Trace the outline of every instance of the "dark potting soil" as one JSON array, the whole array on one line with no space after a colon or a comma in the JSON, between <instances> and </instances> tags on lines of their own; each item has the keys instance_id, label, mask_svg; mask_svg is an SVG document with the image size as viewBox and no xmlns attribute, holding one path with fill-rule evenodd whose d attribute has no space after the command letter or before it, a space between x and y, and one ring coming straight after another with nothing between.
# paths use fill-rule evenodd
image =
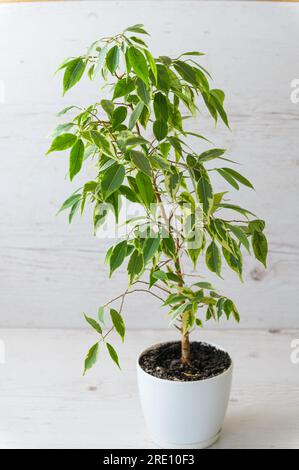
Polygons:
<instances>
[{"instance_id":1,"label":"dark potting soil","mask_svg":"<svg viewBox=\"0 0 299 470\"><path fill-rule=\"evenodd\" d=\"M169 342L154 346L143 353L139 360L139 364L145 372L162 379L178 381L193 381L207 379L218 375L228 369L231 364L231 358L226 352L204 342L193 342L190 344L191 356L190 364L184 364L180 363L181 345L179 342Z\"/></svg>"}]
</instances>

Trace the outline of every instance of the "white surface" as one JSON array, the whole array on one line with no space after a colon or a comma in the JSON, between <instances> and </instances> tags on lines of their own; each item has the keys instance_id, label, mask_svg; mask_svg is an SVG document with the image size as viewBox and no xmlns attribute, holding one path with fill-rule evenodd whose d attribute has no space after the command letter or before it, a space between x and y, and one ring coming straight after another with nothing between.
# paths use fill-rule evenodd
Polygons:
<instances>
[{"instance_id":1,"label":"white surface","mask_svg":"<svg viewBox=\"0 0 299 470\"><path fill-rule=\"evenodd\" d=\"M72 330L17 330L1 329L0 337L6 344L6 365L0 365L0 446L6 448L156 448L147 436L138 399L136 377L136 357L149 345L176 338L174 332L147 331L129 333L124 345L114 345L119 352L122 368L122 373L109 360L105 351L100 352L98 364L83 379L82 374L82 358L89 346L95 342L96 335L88 332ZM231 355L234 361L234 373L231 397L221 439L215 444L214 448L299 448L299 364L294 365L290 362L291 342L294 338L299 338L299 331L284 331L275 334L261 331L221 331L203 331L201 335L194 335L194 339L201 339L222 345Z\"/></svg>"},{"instance_id":2,"label":"white surface","mask_svg":"<svg viewBox=\"0 0 299 470\"><path fill-rule=\"evenodd\" d=\"M163 448L188 448L194 448L203 449L208 447L216 441L222 428L225 414L227 409L231 387L233 367L232 365L224 372L215 377L204 380L184 383L160 379L145 372L138 363L137 369L138 385L143 413L152 441Z\"/></svg>"},{"instance_id":3,"label":"white surface","mask_svg":"<svg viewBox=\"0 0 299 470\"><path fill-rule=\"evenodd\" d=\"M186 50L200 49L208 53L204 61L216 79L214 85L223 87L227 94L227 102L233 133L226 132L221 125L217 133L204 114L193 127L212 138L217 145L226 145L230 151L230 156L244 164L242 171L255 182L256 192L242 191L239 202L258 212L259 216L266 219L270 246L269 269L265 272L259 263L245 258L245 284L241 285L234 274L227 274L227 280L219 286L236 300L242 316L241 327L299 327L297 293L299 277L298 210L298 183L299 177L298 142L299 105L290 102L291 80L298 78L299 48L299 4L231 2L128 2L102 1L98 2L62 2L0 5L0 78L5 86L5 103L0 105L0 198L1 202L0 221L0 326L40 326L83 327L82 310L91 313L126 283L126 273L121 269L109 282L107 270L101 264L107 242L93 239L89 215L69 228L64 215L55 218L54 214L61 203L81 183L76 180L72 186L64 179L67 163L64 157L42 158L49 142L44 139L56 122L55 113L68 104L77 103L87 104L94 100L97 88L86 81L61 99L61 76L53 76L54 69L65 57L82 53L94 39L120 30L131 23L144 22L152 34L150 42L154 52L173 55ZM142 294L128 299L127 322L130 327L164 327L166 323L154 300ZM235 327L232 321L227 327Z\"/></svg>"}]
</instances>

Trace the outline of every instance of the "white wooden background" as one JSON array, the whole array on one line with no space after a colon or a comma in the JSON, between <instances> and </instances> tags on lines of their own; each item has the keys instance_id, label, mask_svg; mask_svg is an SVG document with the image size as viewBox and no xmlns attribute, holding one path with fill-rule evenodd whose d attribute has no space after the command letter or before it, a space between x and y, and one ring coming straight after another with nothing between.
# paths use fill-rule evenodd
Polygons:
<instances>
[{"instance_id":1,"label":"white wooden background","mask_svg":"<svg viewBox=\"0 0 299 470\"><path fill-rule=\"evenodd\" d=\"M64 106L74 103L91 103L96 93L96 87L85 82L61 99L61 77L52 77L56 66L67 56L82 53L92 41L104 35L116 32L133 23L144 22L152 34L150 42L154 52L175 55L185 50L199 49L208 53L205 62L216 79L215 83L226 91L233 133L228 133L221 125L216 133L204 114L193 127L207 134L219 145L227 145L232 158L243 163L243 172L255 181L256 192L242 191L240 202L257 211L259 215L267 220L267 232L270 242L269 268L266 273L257 262L245 259L245 284L241 285L234 275L227 273L227 280L216 284L235 298L241 312L242 322L240 327L299 328L297 297L299 276L298 205L299 155L299 106L290 102L290 82L299 76L299 4L219 2L99 1L93 2L45 3L0 5L0 83L6 94L0 107L0 326L83 327L82 310L92 314L99 305L126 286L126 274L120 270L110 282L102 263L107 242L94 239L88 216L69 227L64 216L54 217L59 204L81 183L76 181L72 187L64 178L67 166L67 157L42 158L49 144L45 137L56 122L55 113ZM126 323L132 327L159 327L168 325L157 303L143 294L127 300Z\"/></svg>"}]
</instances>

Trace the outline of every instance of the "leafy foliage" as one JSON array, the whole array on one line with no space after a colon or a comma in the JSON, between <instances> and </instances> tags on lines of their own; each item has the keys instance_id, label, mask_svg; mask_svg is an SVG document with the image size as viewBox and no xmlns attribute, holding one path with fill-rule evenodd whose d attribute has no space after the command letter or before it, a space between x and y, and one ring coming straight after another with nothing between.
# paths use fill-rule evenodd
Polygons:
<instances>
[{"instance_id":1,"label":"leafy foliage","mask_svg":"<svg viewBox=\"0 0 299 470\"><path fill-rule=\"evenodd\" d=\"M265 223L248 210L228 200L228 191L216 194L212 183L214 176L237 191L241 186L253 190L253 184L243 175L231 167L234 163L226 154L226 149L209 147L202 151L190 147L191 139L208 146L211 142L200 133L186 131L186 120L192 118L200 107L204 107L215 122L220 121L229 128L228 118L224 107L225 95L223 91L212 87L210 73L199 63L202 53L196 51L183 53L177 59L166 56L153 57L144 39L148 34L142 24L136 24L115 36L96 41L91 45L86 54L65 60L58 69L63 72L63 93L67 92L79 82L85 73L90 80L103 81L109 91L108 97L101 93L97 102L86 107L69 106L60 112L59 116L73 116L54 130L48 154L58 151L70 151L69 176L72 181L90 160L94 163L95 173L92 181L88 181L64 202L60 211L69 210L69 221L89 203L94 207L94 230L99 230L111 210L118 221L121 200L137 203L144 208L144 216L126 221L132 228L126 238L111 246L106 255L106 261L110 269L110 276L126 262L130 286L125 292L98 309L98 320L85 316L86 320L99 336L99 340L89 351L85 360L85 371L95 363L101 343L105 343L111 358L119 368L118 356L113 346L105 340L113 329L124 341L125 327L121 312L126 295L136 291L146 291L158 298L169 310L170 323L176 326L184 336L197 326L202 327L205 320L218 320L223 316L239 321L239 313L233 301L222 295L207 280L189 284L182 267L182 258L189 257L195 267L200 259L205 259L208 270L220 277L224 263L242 279L243 264L242 251L253 252L255 258L266 267L268 245L264 233ZM183 231L176 231L174 215L168 217L164 208L169 202L180 208L187 204L188 209ZM112 327L103 333L105 313ZM150 230L150 223L154 217L156 225L155 234ZM110 308L110 303L121 301L119 309ZM201 215L201 224L196 223L198 207ZM152 207L155 202L161 205L161 212ZM102 203L110 204L102 211Z\"/></svg>"}]
</instances>

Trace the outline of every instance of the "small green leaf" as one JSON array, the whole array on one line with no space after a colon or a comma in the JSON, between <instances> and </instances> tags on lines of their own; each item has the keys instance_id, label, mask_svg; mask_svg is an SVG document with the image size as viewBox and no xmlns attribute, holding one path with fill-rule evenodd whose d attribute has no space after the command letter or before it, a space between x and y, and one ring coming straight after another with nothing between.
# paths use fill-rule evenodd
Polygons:
<instances>
[{"instance_id":1,"label":"small green leaf","mask_svg":"<svg viewBox=\"0 0 299 470\"><path fill-rule=\"evenodd\" d=\"M66 67L63 79L63 94L64 94L78 82L81 78L84 72L86 65L82 58L79 57L69 62Z\"/></svg>"},{"instance_id":2,"label":"small green leaf","mask_svg":"<svg viewBox=\"0 0 299 470\"><path fill-rule=\"evenodd\" d=\"M104 308L102 305L100 308L99 306L98 313L98 317L99 321L103 324L105 323L104 320Z\"/></svg>"},{"instance_id":3,"label":"small green leaf","mask_svg":"<svg viewBox=\"0 0 299 470\"><path fill-rule=\"evenodd\" d=\"M76 202L80 201L81 197L81 194L78 194L77 192L73 194L68 198L66 199L57 213L57 215L61 212L73 206Z\"/></svg>"},{"instance_id":4,"label":"small green leaf","mask_svg":"<svg viewBox=\"0 0 299 470\"><path fill-rule=\"evenodd\" d=\"M238 172L233 169L229 168L225 168L221 169L224 170L228 173L234 178L242 184L252 189L254 189L254 188L250 181Z\"/></svg>"},{"instance_id":5,"label":"small green leaf","mask_svg":"<svg viewBox=\"0 0 299 470\"><path fill-rule=\"evenodd\" d=\"M137 77L136 84L136 88L137 94L141 101L147 106L149 106L150 100L150 95L144 82L144 81L138 78Z\"/></svg>"},{"instance_id":6,"label":"small green leaf","mask_svg":"<svg viewBox=\"0 0 299 470\"><path fill-rule=\"evenodd\" d=\"M153 125L153 132L158 141L160 141L164 139L167 135L168 131L168 127L166 122L162 120L156 120Z\"/></svg>"},{"instance_id":7,"label":"small green leaf","mask_svg":"<svg viewBox=\"0 0 299 470\"><path fill-rule=\"evenodd\" d=\"M109 119L111 119L114 109L114 105L113 101L106 99L104 99L100 101L100 103L103 109L106 113Z\"/></svg>"},{"instance_id":8,"label":"small green leaf","mask_svg":"<svg viewBox=\"0 0 299 470\"><path fill-rule=\"evenodd\" d=\"M124 341L125 333L125 326L122 317L119 312L114 309L110 309L110 316L114 327L116 331L120 336L122 340L123 341Z\"/></svg>"},{"instance_id":9,"label":"small green leaf","mask_svg":"<svg viewBox=\"0 0 299 470\"><path fill-rule=\"evenodd\" d=\"M222 251L225 259L228 265L233 271L237 273L241 281L242 282L243 282L242 277L242 272L243 264L242 255L240 250L235 240L231 240L231 241L233 245L233 254L232 252L227 250L223 247L222 246Z\"/></svg>"},{"instance_id":10,"label":"small green leaf","mask_svg":"<svg viewBox=\"0 0 299 470\"><path fill-rule=\"evenodd\" d=\"M204 213L208 215L210 212L213 206L213 190L209 177L206 172L203 172L200 177L197 183L197 194L199 202L202 204L203 209Z\"/></svg>"},{"instance_id":11,"label":"small green leaf","mask_svg":"<svg viewBox=\"0 0 299 470\"><path fill-rule=\"evenodd\" d=\"M130 279L130 283L131 283L139 276L143 269L143 258L142 254L135 250L132 254L129 261L127 269Z\"/></svg>"},{"instance_id":12,"label":"small green leaf","mask_svg":"<svg viewBox=\"0 0 299 470\"><path fill-rule=\"evenodd\" d=\"M125 121L125 120L127 116L127 108L124 106L120 106L114 110L112 117L112 123L114 128L115 128Z\"/></svg>"},{"instance_id":13,"label":"small green leaf","mask_svg":"<svg viewBox=\"0 0 299 470\"><path fill-rule=\"evenodd\" d=\"M140 170L145 174L149 176L151 176L152 172L150 164L148 159L144 154L143 152L139 151L131 150L130 155L132 161L136 166L139 170Z\"/></svg>"},{"instance_id":14,"label":"small green leaf","mask_svg":"<svg viewBox=\"0 0 299 470\"><path fill-rule=\"evenodd\" d=\"M84 366L84 371L83 375L85 375L86 371L92 367L96 362L97 360L99 347L99 343L97 342L90 348L85 359Z\"/></svg>"},{"instance_id":15,"label":"small green leaf","mask_svg":"<svg viewBox=\"0 0 299 470\"><path fill-rule=\"evenodd\" d=\"M120 97L124 96L130 93L135 89L135 85L133 80L125 78L119 80L118 81L115 86L113 96L113 100Z\"/></svg>"},{"instance_id":16,"label":"small green leaf","mask_svg":"<svg viewBox=\"0 0 299 470\"><path fill-rule=\"evenodd\" d=\"M141 34L149 35L145 29L144 30L143 24L136 24L134 25L129 27L124 30L124 32L129 31L129 32L133 32Z\"/></svg>"},{"instance_id":17,"label":"small green leaf","mask_svg":"<svg viewBox=\"0 0 299 470\"><path fill-rule=\"evenodd\" d=\"M211 271L215 273L220 277L221 277L221 254L219 249L217 245L213 240L210 245L208 247L206 251L206 262L207 266Z\"/></svg>"},{"instance_id":18,"label":"small green leaf","mask_svg":"<svg viewBox=\"0 0 299 470\"><path fill-rule=\"evenodd\" d=\"M144 51L144 52L148 61L149 65L154 77L155 83L156 85L157 83L157 67L154 59L150 52L147 50Z\"/></svg>"},{"instance_id":19,"label":"small green leaf","mask_svg":"<svg viewBox=\"0 0 299 470\"><path fill-rule=\"evenodd\" d=\"M239 186L237 182L235 180L230 174L231 173L226 172L225 170L221 168L217 168L216 171L232 186L236 189L239 190Z\"/></svg>"},{"instance_id":20,"label":"small green leaf","mask_svg":"<svg viewBox=\"0 0 299 470\"><path fill-rule=\"evenodd\" d=\"M106 44L100 51L95 65L92 78L95 79L96 77L102 69L103 64L107 53L108 48Z\"/></svg>"},{"instance_id":21,"label":"small green leaf","mask_svg":"<svg viewBox=\"0 0 299 470\"><path fill-rule=\"evenodd\" d=\"M118 45L114 45L108 52L106 58L106 62L108 69L112 75L113 74L114 74L117 69L119 64L120 52Z\"/></svg>"},{"instance_id":22,"label":"small green leaf","mask_svg":"<svg viewBox=\"0 0 299 470\"><path fill-rule=\"evenodd\" d=\"M115 164L109 168L105 171L103 179L101 183L101 186L103 194L106 199L122 185L125 175L125 169L124 165L116 164Z\"/></svg>"},{"instance_id":23,"label":"small green leaf","mask_svg":"<svg viewBox=\"0 0 299 470\"><path fill-rule=\"evenodd\" d=\"M112 274L121 264L122 264L126 256L127 252L127 241L125 240L119 243L114 247L110 257L110 278Z\"/></svg>"},{"instance_id":24,"label":"small green leaf","mask_svg":"<svg viewBox=\"0 0 299 470\"><path fill-rule=\"evenodd\" d=\"M143 102L139 102L135 107L131 114L129 121L129 129L132 130L136 124L142 112L144 107L144 103Z\"/></svg>"},{"instance_id":25,"label":"small green leaf","mask_svg":"<svg viewBox=\"0 0 299 470\"><path fill-rule=\"evenodd\" d=\"M85 319L92 327L94 329L101 335L102 335L102 329L97 321L90 317L84 314Z\"/></svg>"},{"instance_id":26,"label":"small green leaf","mask_svg":"<svg viewBox=\"0 0 299 470\"><path fill-rule=\"evenodd\" d=\"M54 151L62 151L67 149L73 146L73 145L77 139L77 136L73 134L69 133L65 133L57 136L52 142L50 148L47 152L47 154Z\"/></svg>"},{"instance_id":27,"label":"small green leaf","mask_svg":"<svg viewBox=\"0 0 299 470\"><path fill-rule=\"evenodd\" d=\"M97 131L91 130L90 133L92 139L96 146L101 149L102 152L106 155L110 157L115 158L114 150L111 142L105 137L103 133Z\"/></svg>"},{"instance_id":28,"label":"small green leaf","mask_svg":"<svg viewBox=\"0 0 299 470\"><path fill-rule=\"evenodd\" d=\"M138 172L136 176L136 183L138 190L138 191L143 202L148 209L150 209L151 204L155 203L156 200L151 178L142 172Z\"/></svg>"},{"instance_id":29,"label":"small green leaf","mask_svg":"<svg viewBox=\"0 0 299 470\"><path fill-rule=\"evenodd\" d=\"M231 231L237 238L240 242L247 250L249 254L250 252L250 248L248 239L245 232L244 231L241 227L235 225L227 224L227 226Z\"/></svg>"},{"instance_id":30,"label":"small green leaf","mask_svg":"<svg viewBox=\"0 0 299 470\"><path fill-rule=\"evenodd\" d=\"M160 244L160 237L156 236L158 237L152 238L147 238L144 245L143 249L144 265L146 265L153 257L156 253L159 248Z\"/></svg>"},{"instance_id":31,"label":"small green leaf","mask_svg":"<svg viewBox=\"0 0 299 470\"><path fill-rule=\"evenodd\" d=\"M260 261L265 267L266 268L267 267L266 260L267 260L268 246L267 240L264 234L261 232L255 230L253 233L252 240L252 245L253 249L256 259Z\"/></svg>"},{"instance_id":32,"label":"small green leaf","mask_svg":"<svg viewBox=\"0 0 299 470\"><path fill-rule=\"evenodd\" d=\"M167 123L169 113L168 110L168 106L166 97L160 92L159 92L155 94L154 99L154 112L157 120L165 120Z\"/></svg>"},{"instance_id":33,"label":"small green leaf","mask_svg":"<svg viewBox=\"0 0 299 470\"><path fill-rule=\"evenodd\" d=\"M111 358L115 363L118 367L120 370L121 368L119 362L118 356L115 350L111 344L107 342L106 341L106 346L108 351Z\"/></svg>"},{"instance_id":34,"label":"small green leaf","mask_svg":"<svg viewBox=\"0 0 299 470\"><path fill-rule=\"evenodd\" d=\"M84 145L82 140L80 139L79 138L73 146L70 153L70 166L69 170L70 180L72 181L74 177L81 169L83 161L84 153Z\"/></svg>"},{"instance_id":35,"label":"small green leaf","mask_svg":"<svg viewBox=\"0 0 299 470\"><path fill-rule=\"evenodd\" d=\"M133 69L136 75L148 85L148 79L149 75L147 63L144 56L140 50L132 46L128 49L128 56Z\"/></svg>"}]
</instances>

